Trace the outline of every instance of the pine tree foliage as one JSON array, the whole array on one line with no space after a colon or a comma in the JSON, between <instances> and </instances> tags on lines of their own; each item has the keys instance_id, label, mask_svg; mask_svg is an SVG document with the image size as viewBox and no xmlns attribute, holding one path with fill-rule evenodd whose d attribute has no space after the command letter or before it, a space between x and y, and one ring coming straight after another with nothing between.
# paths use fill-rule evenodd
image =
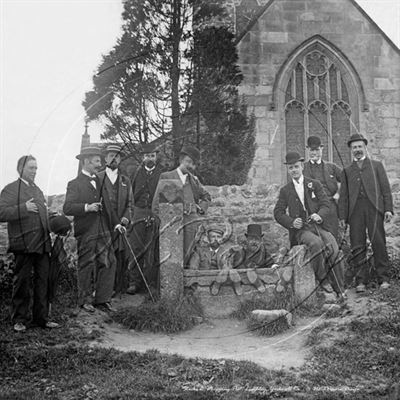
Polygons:
<instances>
[{"instance_id":1,"label":"pine tree foliage","mask_svg":"<svg viewBox=\"0 0 400 400\"><path fill-rule=\"evenodd\" d=\"M104 125L103 139L121 140L126 143L146 143L158 138L163 142L168 142L172 157L175 161L183 144L194 144L200 148L202 155L202 163L198 172L204 183L217 185L228 184L241 184L245 182L255 153L254 122L248 112L244 97L240 98L238 89L243 77L237 64L238 57L233 34L226 22L225 11L218 1L210 2L201 0L126 0L124 4L122 33L115 46L102 60L93 79L93 90L87 92L83 104L89 121L96 120Z\"/></svg>"}]
</instances>

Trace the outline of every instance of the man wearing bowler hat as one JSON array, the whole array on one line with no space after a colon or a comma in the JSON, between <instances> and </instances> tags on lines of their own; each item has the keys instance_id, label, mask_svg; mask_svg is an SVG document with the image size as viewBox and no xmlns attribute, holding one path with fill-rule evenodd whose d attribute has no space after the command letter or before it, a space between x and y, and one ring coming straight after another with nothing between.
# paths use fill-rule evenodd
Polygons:
<instances>
[{"instance_id":1,"label":"man wearing bowler hat","mask_svg":"<svg viewBox=\"0 0 400 400\"><path fill-rule=\"evenodd\" d=\"M11 316L14 326L14 332L24 332L27 328L30 318L31 299L32 301L32 323L41 327L56 328L58 324L48 321L48 293L49 255L51 248L51 242L49 233L48 212L47 207L43 193L34 182L37 170L37 161L32 155L21 156L17 163L17 169L19 176L17 180L5 186L0 195L0 222L7 222L9 242L9 252L13 253L15 258L15 264L12 293Z\"/></svg>"},{"instance_id":2,"label":"man wearing bowler hat","mask_svg":"<svg viewBox=\"0 0 400 400\"><path fill-rule=\"evenodd\" d=\"M325 228L332 233L337 241L339 238L338 228L339 224L337 204L339 198L340 182L342 170L335 164L323 160L323 147L321 140L318 136L310 136L307 140L307 146L309 153L309 161L304 163L304 176L320 181L328 197L330 203L329 206L330 210L324 222Z\"/></svg>"},{"instance_id":3,"label":"man wearing bowler hat","mask_svg":"<svg viewBox=\"0 0 400 400\"><path fill-rule=\"evenodd\" d=\"M162 170L157 160L159 151L153 143L148 144L142 144L140 151L142 158L142 162L138 169L134 171L131 177L133 196L133 214L132 229L130 233L130 240L138 265L135 262L131 263L131 269L129 273L129 286L127 290L127 294L134 294L144 289L144 282L138 267L140 267L149 286L158 288L159 256L159 226L158 219L155 218L151 208L154 195Z\"/></svg>"},{"instance_id":4,"label":"man wearing bowler hat","mask_svg":"<svg viewBox=\"0 0 400 400\"><path fill-rule=\"evenodd\" d=\"M116 271L114 287L116 293L120 293L125 292L128 286L128 272L127 270L129 253L126 250L126 245L123 235L126 235L127 228L132 218L132 212L133 202L131 186L129 179L119 172L119 166L124 153L120 145L111 144L106 147L104 152L106 168L97 174L100 182L100 193L108 219L108 225L112 228L111 233L113 247L116 259Z\"/></svg>"},{"instance_id":5,"label":"man wearing bowler hat","mask_svg":"<svg viewBox=\"0 0 400 400\"><path fill-rule=\"evenodd\" d=\"M326 301L336 301L332 288L336 293L338 299L342 299L344 291L343 282L343 267L342 262L339 258L339 250L337 242L333 236L325 227L325 220L329 215L329 200L320 181L303 176L303 158L296 152L288 152L286 156L286 163L290 181L280 191L278 200L274 209L274 216L277 222L289 231L290 246L299 245L305 245L310 253L310 262L314 270L316 278L325 293Z\"/></svg>"},{"instance_id":6,"label":"man wearing bowler hat","mask_svg":"<svg viewBox=\"0 0 400 400\"><path fill-rule=\"evenodd\" d=\"M82 169L76 178L68 183L65 201L63 208L64 213L74 217L74 234L77 240L78 256L78 305L85 311L91 313L95 311L94 305L105 311L112 311L111 302L114 285L116 262L110 232L112 228L109 224L110 219L103 205L101 195L101 184L96 174L101 167L101 150L96 147L88 147L82 149L80 154L75 157L82 162ZM93 291L95 294L93 299Z\"/></svg>"},{"instance_id":7,"label":"man wearing bowler hat","mask_svg":"<svg viewBox=\"0 0 400 400\"><path fill-rule=\"evenodd\" d=\"M184 265L187 266L194 246L196 232L199 226L198 217L205 214L208 208L208 204L211 200L210 194L204 188L197 177L193 173L200 160L200 152L196 147L190 146L185 146L180 150L179 161L179 166L175 169L171 171L162 173L160 179L153 201L153 210L158 215L158 208L160 183L162 179L176 180L182 184L183 190L183 205L184 249Z\"/></svg>"},{"instance_id":8,"label":"man wearing bowler hat","mask_svg":"<svg viewBox=\"0 0 400 400\"><path fill-rule=\"evenodd\" d=\"M381 162L369 159L367 149L368 140L362 134L353 134L348 141L354 161L342 171L341 186L339 201L339 214L341 226L350 225L350 239L352 251L353 263L360 267L356 276L357 292L364 292L368 281L368 269L366 235L367 230L374 255L375 267L381 288L385 289L389 288L389 260L386 248L386 242L384 224L391 221L393 214L393 201L389 182L384 167Z\"/></svg>"}]
</instances>

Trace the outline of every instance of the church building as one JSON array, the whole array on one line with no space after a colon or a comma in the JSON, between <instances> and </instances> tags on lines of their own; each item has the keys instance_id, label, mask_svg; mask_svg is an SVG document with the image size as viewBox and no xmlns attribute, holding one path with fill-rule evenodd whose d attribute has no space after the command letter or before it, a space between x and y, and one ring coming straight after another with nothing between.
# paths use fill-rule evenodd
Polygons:
<instances>
[{"instance_id":1,"label":"church building","mask_svg":"<svg viewBox=\"0 0 400 400\"><path fill-rule=\"evenodd\" d=\"M283 163L286 151L296 151L306 156L305 145L309 135L319 135L324 143L324 158L341 166L350 163L350 154L346 141L352 133L361 132L369 141L368 148L372 157L384 163L390 179L400 178L400 50L354 0L225 0L236 34L240 65L244 78L241 90L255 116L258 148L249 179L253 185L266 184L283 184L286 180L286 172Z\"/></svg>"}]
</instances>

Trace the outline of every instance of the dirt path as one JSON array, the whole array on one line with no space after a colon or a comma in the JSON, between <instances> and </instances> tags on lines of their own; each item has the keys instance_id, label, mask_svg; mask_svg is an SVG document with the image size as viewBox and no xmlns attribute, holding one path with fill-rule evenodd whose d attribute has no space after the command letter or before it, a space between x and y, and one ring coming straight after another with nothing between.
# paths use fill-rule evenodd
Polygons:
<instances>
[{"instance_id":1,"label":"dirt path","mask_svg":"<svg viewBox=\"0 0 400 400\"><path fill-rule=\"evenodd\" d=\"M186 357L198 357L214 359L228 359L252 361L264 367L271 369L285 369L301 367L305 360L308 350L304 345L308 333L321 318L298 319L295 326L285 333L270 338L261 336L247 330L245 322L229 319L219 319L206 321L189 331L176 334L159 334L139 332L122 328L116 324L102 324L103 333L101 341L96 341L91 345L109 348L113 348L123 351L135 351L144 352L151 349L156 349L162 353L177 354Z\"/></svg>"}]
</instances>

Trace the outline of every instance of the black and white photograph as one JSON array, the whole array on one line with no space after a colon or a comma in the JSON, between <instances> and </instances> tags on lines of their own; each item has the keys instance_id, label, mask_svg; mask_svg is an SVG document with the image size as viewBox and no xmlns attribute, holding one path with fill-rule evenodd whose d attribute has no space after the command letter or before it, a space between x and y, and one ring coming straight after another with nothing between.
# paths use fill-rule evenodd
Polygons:
<instances>
[{"instance_id":1,"label":"black and white photograph","mask_svg":"<svg viewBox=\"0 0 400 400\"><path fill-rule=\"evenodd\" d=\"M0 400L257 400L261 399L400 400L400 2L396 0L0 0Z\"/></svg>"}]
</instances>

